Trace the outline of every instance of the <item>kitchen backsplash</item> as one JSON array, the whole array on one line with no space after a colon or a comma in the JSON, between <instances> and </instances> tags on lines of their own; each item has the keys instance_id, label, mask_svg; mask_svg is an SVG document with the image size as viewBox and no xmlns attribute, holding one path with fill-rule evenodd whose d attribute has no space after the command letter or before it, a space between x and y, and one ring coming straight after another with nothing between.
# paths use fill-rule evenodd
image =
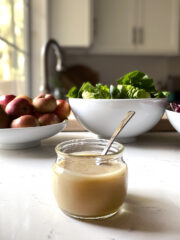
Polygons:
<instances>
[{"instance_id":1,"label":"kitchen backsplash","mask_svg":"<svg viewBox=\"0 0 180 240\"><path fill-rule=\"evenodd\" d=\"M92 68L93 70L98 72L100 81L103 83L109 84L114 82L114 80L128 72L132 71L137 69L146 73L155 80L156 86L160 89L165 88L167 84L167 80L169 75L180 75L180 71L179 69L180 63L178 64L180 58L176 58L176 61L172 58L164 57L137 56L128 56L106 55L93 55L85 54L80 54L73 55L66 55L66 65L70 66L71 65L79 64L83 64ZM177 61L177 63L175 66L174 63ZM173 61L174 64L170 63Z\"/></svg>"}]
</instances>

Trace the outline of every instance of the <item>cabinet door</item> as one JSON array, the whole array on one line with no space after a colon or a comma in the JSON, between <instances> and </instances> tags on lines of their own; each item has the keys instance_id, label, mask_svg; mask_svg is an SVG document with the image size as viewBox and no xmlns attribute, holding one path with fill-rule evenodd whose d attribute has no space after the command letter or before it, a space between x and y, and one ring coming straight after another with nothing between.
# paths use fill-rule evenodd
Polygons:
<instances>
[{"instance_id":1,"label":"cabinet door","mask_svg":"<svg viewBox=\"0 0 180 240\"><path fill-rule=\"evenodd\" d=\"M137 18L135 14L136 12L135 10L137 5L135 0L94 0L95 13L94 11L95 19L95 27L94 40L92 48L92 52L101 53L108 53L112 54L121 53L126 53L130 52L135 51L135 43L136 41L135 36L135 32L136 20Z\"/></svg>"},{"instance_id":2,"label":"cabinet door","mask_svg":"<svg viewBox=\"0 0 180 240\"><path fill-rule=\"evenodd\" d=\"M49 33L50 37L55 38L59 42L61 46L66 47L88 47L92 44L92 39L93 15L92 17L93 11L92 12L93 4L93 0L50 0L49 3Z\"/></svg>"},{"instance_id":3,"label":"cabinet door","mask_svg":"<svg viewBox=\"0 0 180 240\"><path fill-rule=\"evenodd\" d=\"M138 15L140 19L140 26L138 26L139 33L138 38L139 38L138 43L138 52L141 53L166 55L170 54L171 55L178 54L179 50L179 0L139 0L139 11Z\"/></svg>"}]
</instances>

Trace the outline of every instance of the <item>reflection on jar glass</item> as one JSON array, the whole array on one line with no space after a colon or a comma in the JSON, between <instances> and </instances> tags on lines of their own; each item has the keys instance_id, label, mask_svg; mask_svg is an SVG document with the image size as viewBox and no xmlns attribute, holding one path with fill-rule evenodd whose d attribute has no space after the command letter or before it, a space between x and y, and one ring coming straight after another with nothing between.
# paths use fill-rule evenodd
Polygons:
<instances>
[{"instance_id":1,"label":"reflection on jar glass","mask_svg":"<svg viewBox=\"0 0 180 240\"><path fill-rule=\"evenodd\" d=\"M114 142L107 155L101 157L101 153L108 141L104 139L77 139L63 142L56 146L57 160L53 166L53 189L56 201L62 211L71 216L76 218L93 219L106 218L115 214L119 209L125 199L127 190L127 166L123 159L122 155L124 147L120 143Z\"/></svg>"}]
</instances>

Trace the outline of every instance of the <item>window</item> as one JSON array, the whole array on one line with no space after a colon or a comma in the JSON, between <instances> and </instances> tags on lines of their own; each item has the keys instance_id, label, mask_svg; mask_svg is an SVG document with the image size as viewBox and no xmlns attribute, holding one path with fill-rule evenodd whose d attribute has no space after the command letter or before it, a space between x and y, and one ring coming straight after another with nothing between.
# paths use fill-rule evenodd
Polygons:
<instances>
[{"instance_id":1,"label":"window","mask_svg":"<svg viewBox=\"0 0 180 240\"><path fill-rule=\"evenodd\" d=\"M29 31L29 0L0 0L0 94L4 94L11 93L18 95L19 94L29 94L28 90L29 82L29 70L30 56L28 39Z\"/></svg>"}]
</instances>

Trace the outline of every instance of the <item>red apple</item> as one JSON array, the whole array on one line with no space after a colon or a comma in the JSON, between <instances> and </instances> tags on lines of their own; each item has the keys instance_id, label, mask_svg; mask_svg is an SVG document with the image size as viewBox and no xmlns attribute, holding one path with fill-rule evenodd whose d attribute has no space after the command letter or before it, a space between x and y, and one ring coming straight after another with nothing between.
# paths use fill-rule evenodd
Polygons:
<instances>
[{"instance_id":1,"label":"red apple","mask_svg":"<svg viewBox=\"0 0 180 240\"><path fill-rule=\"evenodd\" d=\"M57 107L56 100L51 94L41 94L39 95L33 99L33 105L36 110L37 111L41 113L47 113L54 112L54 111L56 108Z\"/></svg>"},{"instance_id":2,"label":"red apple","mask_svg":"<svg viewBox=\"0 0 180 240\"><path fill-rule=\"evenodd\" d=\"M31 127L35 127L39 125L37 120L34 116L30 115L24 115L20 117L13 120L11 123L10 127L13 128L18 128Z\"/></svg>"},{"instance_id":3,"label":"red apple","mask_svg":"<svg viewBox=\"0 0 180 240\"><path fill-rule=\"evenodd\" d=\"M57 105L55 112L61 121L66 120L69 115L71 110L70 107L69 103L67 101L60 99L58 99L57 101L56 99Z\"/></svg>"},{"instance_id":4,"label":"red apple","mask_svg":"<svg viewBox=\"0 0 180 240\"><path fill-rule=\"evenodd\" d=\"M16 97L15 95L1 95L0 98L0 105L3 106L4 110L6 106L6 105Z\"/></svg>"},{"instance_id":5,"label":"red apple","mask_svg":"<svg viewBox=\"0 0 180 240\"><path fill-rule=\"evenodd\" d=\"M11 102L10 101L7 105L5 109L6 112L9 117L13 119L16 118L17 118L23 115L29 115L29 114L31 115L33 111L33 107L29 102L29 101L24 98L17 98L13 99Z\"/></svg>"},{"instance_id":6,"label":"red apple","mask_svg":"<svg viewBox=\"0 0 180 240\"><path fill-rule=\"evenodd\" d=\"M37 111L33 108L33 112L32 115L36 117L37 119L43 114Z\"/></svg>"},{"instance_id":7,"label":"red apple","mask_svg":"<svg viewBox=\"0 0 180 240\"><path fill-rule=\"evenodd\" d=\"M56 114L52 113L47 113L42 115L38 118L38 121L41 126L42 125L48 125L55 124L60 122L60 120Z\"/></svg>"},{"instance_id":8,"label":"red apple","mask_svg":"<svg viewBox=\"0 0 180 240\"><path fill-rule=\"evenodd\" d=\"M29 97L25 95L19 95L15 98L24 98L29 101L30 104L32 104L32 99Z\"/></svg>"},{"instance_id":9,"label":"red apple","mask_svg":"<svg viewBox=\"0 0 180 240\"><path fill-rule=\"evenodd\" d=\"M0 106L0 128L7 128L9 125L9 119L2 106Z\"/></svg>"}]
</instances>

